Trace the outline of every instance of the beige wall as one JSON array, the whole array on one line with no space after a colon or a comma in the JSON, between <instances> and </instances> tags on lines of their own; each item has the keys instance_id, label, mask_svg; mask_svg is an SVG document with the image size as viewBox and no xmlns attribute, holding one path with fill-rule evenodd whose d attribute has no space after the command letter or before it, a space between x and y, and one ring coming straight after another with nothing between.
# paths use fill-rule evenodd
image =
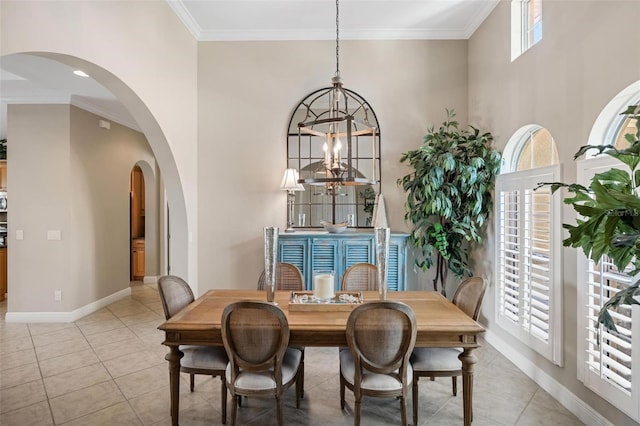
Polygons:
<instances>
[{"instance_id":1,"label":"beige wall","mask_svg":"<svg viewBox=\"0 0 640 426\"><path fill-rule=\"evenodd\" d=\"M155 160L143 134L111 122L111 131L98 128L100 117L70 105L10 105L8 109L8 138L10 142L8 166L9 189L12 200L9 216L9 291L8 308L10 312L69 312L126 288L129 284L129 183L131 169L137 161L143 161L155 168ZM150 275L158 274L158 244L157 231L147 241ZM147 203L150 228L157 227L158 206ZM61 241L46 240L49 230L61 230ZM62 302L53 302L54 290L63 290ZM17 229L24 231L24 241L14 240Z\"/></svg>"},{"instance_id":2,"label":"beige wall","mask_svg":"<svg viewBox=\"0 0 640 426\"><path fill-rule=\"evenodd\" d=\"M586 144L594 121L607 103L623 89L640 79L640 56L628 54L638 50L640 34L637 30L640 13L640 2L618 1L548 1L543 3L543 40L512 63L510 59L510 3L503 0L469 41L469 120L485 126L494 133L497 146L502 149L515 131L526 124L538 124L548 129L556 142L562 169L562 180L575 183L576 171L573 155L581 145ZM494 285L493 280L485 297L481 321L487 324L489 329L584 401L617 425L636 424L606 402L584 387L577 379L576 287L585 283L576 283L576 249L565 249L563 253L564 319L564 367L556 367L520 343L495 324ZM484 251L476 253L477 273L491 277L493 264L493 235L489 237ZM576 221L573 210L564 206L562 221L568 223Z\"/></svg>"},{"instance_id":3,"label":"beige wall","mask_svg":"<svg viewBox=\"0 0 640 426\"><path fill-rule=\"evenodd\" d=\"M286 227L286 192L278 189L286 164L286 131L292 110L308 93L329 85L335 70L335 42L307 42L200 42L198 52L199 194L199 266L200 290L229 287L254 288L263 266L262 249L262 227L267 226ZM405 197L396 180L410 170L398 162L402 153L420 146L427 127L446 118L445 108L457 109L461 122L466 122L467 82L467 41L341 41L340 46L340 67L345 87L362 95L373 107L380 123L382 138L382 179L388 217L393 230L406 231L403 205ZM409 264L410 287L429 286L415 276Z\"/></svg>"},{"instance_id":4,"label":"beige wall","mask_svg":"<svg viewBox=\"0 0 640 426\"><path fill-rule=\"evenodd\" d=\"M72 235L69 212L72 195L70 184L70 105L13 105L8 108L8 127L7 134L12 146L8 148L8 193L11 204L8 208L8 311L69 311L75 308L75 284L71 280L71 241ZM62 241L46 241L47 230L60 230ZM57 289L63 290L63 301L56 305L52 303L54 294ZM14 238L18 229L23 231L24 239L19 241Z\"/></svg>"},{"instance_id":5,"label":"beige wall","mask_svg":"<svg viewBox=\"0 0 640 426\"><path fill-rule=\"evenodd\" d=\"M70 214L72 227L71 256L71 280L77 282L77 307L101 298L129 286L130 243L129 210L130 173L136 163L145 162L149 169L155 169L155 159L143 134L114 123L108 131L97 126L101 117L72 106L71 111L71 166L70 181L72 194ZM159 275L158 238L158 207L156 193L160 182L151 175L146 175L145 180L146 187L145 229L145 276L155 276Z\"/></svg>"}]
</instances>

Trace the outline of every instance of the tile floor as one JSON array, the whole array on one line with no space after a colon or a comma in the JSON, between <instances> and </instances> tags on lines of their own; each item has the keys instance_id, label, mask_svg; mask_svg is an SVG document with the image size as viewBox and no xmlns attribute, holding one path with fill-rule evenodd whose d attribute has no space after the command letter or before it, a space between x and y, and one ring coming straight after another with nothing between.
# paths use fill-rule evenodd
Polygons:
<instances>
[{"instance_id":1,"label":"tile floor","mask_svg":"<svg viewBox=\"0 0 640 426\"><path fill-rule=\"evenodd\" d=\"M131 296L117 302L74 323L36 324L5 323L6 302L0 303L0 422L1 426L52 425L170 425L170 410L168 369L164 356L168 350L160 344L164 336L155 328L164 320L156 287L133 283ZM489 345L485 342L477 352L479 362L476 367L474 399L474 425L580 425L580 421ZM286 392L284 403L284 423L300 425L353 425L353 396L347 390L347 408L340 411L337 348L306 348L305 395L300 408L296 410L293 388ZM220 390L218 378L196 376L196 392L188 392L188 376L183 374L181 386L180 425L220 425ZM420 381L419 424L462 425L461 393L456 397L451 396L451 382L449 378ZM399 424L399 406L396 400L364 398L362 425ZM272 401L253 398L247 400L238 411L238 424L263 425L275 424L275 412Z\"/></svg>"}]
</instances>

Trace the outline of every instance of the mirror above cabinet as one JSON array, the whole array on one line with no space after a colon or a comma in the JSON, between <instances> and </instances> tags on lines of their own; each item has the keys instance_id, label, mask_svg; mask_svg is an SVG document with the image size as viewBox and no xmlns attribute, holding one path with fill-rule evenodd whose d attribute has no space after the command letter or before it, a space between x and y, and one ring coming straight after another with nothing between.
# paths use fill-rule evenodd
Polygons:
<instances>
[{"instance_id":1,"label":"mirror above cabinet","mask_svg":"<svg viewBox=\"0 0 640 426\"><path fill-rule=\"evenodd\" d=\"M342 81L334 77L333 86L315 91L304 97L294 109L289 121L287 136L287 167L299 172L298 182L304 189L289 193L292 199L293 209L289 214L294 228L322 228L322 222L337 223L347 222L349 227L362 228L372 227L374 204L381 185L380 130L376 115L369 103L357 93L342 87Z\"/></svg>"}]
</instances>

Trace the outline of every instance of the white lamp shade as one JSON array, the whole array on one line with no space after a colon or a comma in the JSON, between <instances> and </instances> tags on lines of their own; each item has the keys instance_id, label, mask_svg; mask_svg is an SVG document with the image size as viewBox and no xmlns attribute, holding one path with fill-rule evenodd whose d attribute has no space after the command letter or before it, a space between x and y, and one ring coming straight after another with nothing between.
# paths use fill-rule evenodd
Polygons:
<instances>
[{"instance_id":1,"label":"white lamp shade","mask_svg":"<svg viewBox=\"0 0 640 426\"><path fill-rule=\"evenodd\" d=\"M289 168L285 170L280 189L282 190L297 191L304 191L304 187L297 182L299 178L297 170L292 168Z\"/></svg>"}]
</instances>

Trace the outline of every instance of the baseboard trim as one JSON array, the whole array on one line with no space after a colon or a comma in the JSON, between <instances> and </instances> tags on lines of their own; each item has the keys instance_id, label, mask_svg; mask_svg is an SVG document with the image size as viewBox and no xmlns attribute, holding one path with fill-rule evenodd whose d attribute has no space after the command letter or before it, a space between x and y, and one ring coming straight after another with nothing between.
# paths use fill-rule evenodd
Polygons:
<instances>
[{"instance_id":1,"label":"baseboard trim","mask_svg":"<svg viewBox=\"0 0 640 426\"><path fill-rule=\"evenodd\" d=\"M579 419L579 420L588 425L599 426L615 426L610 422L597 411L583 401L561 384L520 353L494 333L487 329L484 335L485 340L520 369L543 389L552 396Z\"/></svg>"},{"instance_id":2,"label":"baseboard trim","mask_svg":"<svg viewBox=\"0 0 640 426\"><path fill-rule=\"evenodd\" d=\"M159 277L160 276L144 276L143 279L143 283L146 284L157 284Z\"/></svg>"},{"instance_id":3,"label":"baseboard trim","mask_svg":"<svg viewBox=\"0 0 640 426\"><path fill-rule=\"evenodd\" d=\"M131 295L131 287L127 288L110 295L70 312L7 312L4 320L8 323L40 323L73 322L102 308L121 299Z\"/></svg>"}]
</instances>

